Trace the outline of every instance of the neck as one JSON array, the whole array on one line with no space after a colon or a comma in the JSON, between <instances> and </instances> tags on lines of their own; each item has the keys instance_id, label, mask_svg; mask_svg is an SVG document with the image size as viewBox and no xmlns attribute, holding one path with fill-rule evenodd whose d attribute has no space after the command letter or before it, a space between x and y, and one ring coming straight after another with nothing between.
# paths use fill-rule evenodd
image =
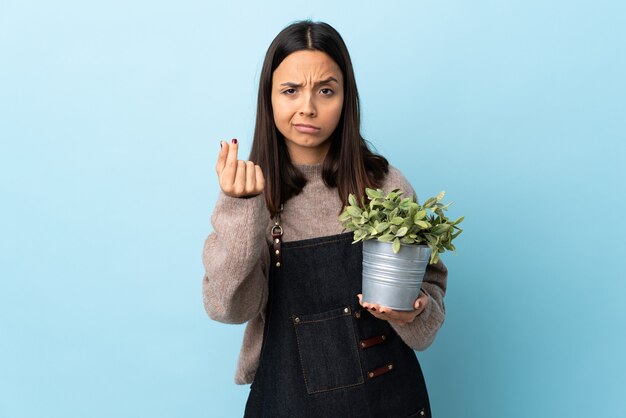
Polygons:
<instances>
[{"instance_id":1,"label":"neck","mask_svg":"<svg viewBox=\"0 0 626 418\"><path fill-rule=\"evenodd\" d=\"M287 143L287 147L291 162L297 165L309 165L322 164L330 147L330 142L326 140L326 143L316 147L303 147Z\"/></svg>"}]
</instances>

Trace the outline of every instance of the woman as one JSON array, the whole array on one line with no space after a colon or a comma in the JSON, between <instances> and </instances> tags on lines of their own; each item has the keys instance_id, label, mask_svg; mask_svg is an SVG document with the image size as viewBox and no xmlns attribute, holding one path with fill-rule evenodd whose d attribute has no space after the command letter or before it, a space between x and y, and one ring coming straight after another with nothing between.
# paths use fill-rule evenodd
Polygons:
<instances>
[{"instance_id":1,"label":"woman","mask_svg":"<svg viewBox=\"0 0 626 418\"><path fill-rule=\"evenodd\" d=\"M305 21L292 24L279 33L267 51L260 79L255 134L249 161L238 160L238 141L222 142L216 169L222 191L212 217L213 231L206 240L203 257L206 273L203 282L204 306L211 319L227 323L247 323L235 378L237 384L253 383L246 407L246 417L413 417L431 416L423 375L413 349L423 350L431 344L444 319L444 297L448 272L441 262L427 269L422 290L411 312L400 312L375 304L361 303L361 244L352 245L352 233L344 233L337 218L351 193L362 196L366 187L401 188L408 194L415 193L405 177L382 157L371 152L361 135L358 94L350 57L341 36L328 24Z\"/></svg>"}]
</instances>

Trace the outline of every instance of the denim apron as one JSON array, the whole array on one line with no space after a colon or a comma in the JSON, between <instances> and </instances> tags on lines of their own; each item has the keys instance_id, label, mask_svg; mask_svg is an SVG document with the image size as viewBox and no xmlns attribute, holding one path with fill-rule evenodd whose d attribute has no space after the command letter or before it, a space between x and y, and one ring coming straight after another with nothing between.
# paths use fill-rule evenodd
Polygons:
<instances>
[{"instance_id":1,"label":"denim apron","mask_svg":"<svg viewBox=\"0 0 626 418\"><path fill-rule=\"evenodd\" d=\"M265 316L264 335L259 363L246 406L245 417L315 417L380 417L389 418L430 417L429 399L421 369L413 350L404 343L387 321L376 318L360 306L356 295L361 292L362 244L352 244L353 232L337 235L283 243L281 266L277 268L272 264L269 277L269 295Z\"/></svg>"}]
</instances>

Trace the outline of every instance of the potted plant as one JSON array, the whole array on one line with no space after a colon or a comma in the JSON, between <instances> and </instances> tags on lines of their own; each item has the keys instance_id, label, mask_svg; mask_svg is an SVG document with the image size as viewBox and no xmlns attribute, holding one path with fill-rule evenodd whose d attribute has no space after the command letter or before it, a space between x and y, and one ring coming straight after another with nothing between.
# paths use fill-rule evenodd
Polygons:
<instances>
[{"instance_id":1,"label":"potted plant","mask_svg":"<svg viewBox=\"0 0 626 418\"><path fill-rule=\"evenodd\" d=\"M363 301L380 304L396 310L413 311L413 304L419 293L427 265L436 263L439 259L439 255L447 250L455 251L452 241L463 231L457 226L465 217L452 221L446 217L444 213L450 205L441 203L446 192L442 192L420 204L414 196L403 197L404 192L396 188L385 196L383 190L366 188L367 201L363 198L360 205L354 195L349 195L349 203L339 217L345 230L354 231L354 243L363 242Z\"/></svg>"}]
</instances>

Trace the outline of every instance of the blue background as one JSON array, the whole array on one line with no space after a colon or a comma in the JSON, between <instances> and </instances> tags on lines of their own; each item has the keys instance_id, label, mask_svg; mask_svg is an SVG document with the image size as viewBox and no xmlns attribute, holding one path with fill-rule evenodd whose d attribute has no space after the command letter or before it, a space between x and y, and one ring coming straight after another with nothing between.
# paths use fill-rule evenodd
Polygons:
<instances>
[{"instance_id":1,"label":"blue background","mask_svg":"<svg viewBox=\"0 0 626 418\"><path fill-rule=\"evenodd\" d=\"M626 311L624 189L626 66L626 3L619 1L358 1L276 2L53 1L1 0L0 13L0 417L241 417L249 387L232 383L243 327L212 322L204 312L201 299L201 251L218 191L214 167L221 139L238 138L248 151L253 131L257 83L264 54L273 37L291 21L308 17L329 22L341 32L352 54L362 101L364 135L408 177L421 197L447 190L451 216L466 215L465 231L457 241L458 255L443 256L450 269L446 322L431 349L420 354L436 417L624 417L626 412Z\"/></svg>"}]
</instances>

